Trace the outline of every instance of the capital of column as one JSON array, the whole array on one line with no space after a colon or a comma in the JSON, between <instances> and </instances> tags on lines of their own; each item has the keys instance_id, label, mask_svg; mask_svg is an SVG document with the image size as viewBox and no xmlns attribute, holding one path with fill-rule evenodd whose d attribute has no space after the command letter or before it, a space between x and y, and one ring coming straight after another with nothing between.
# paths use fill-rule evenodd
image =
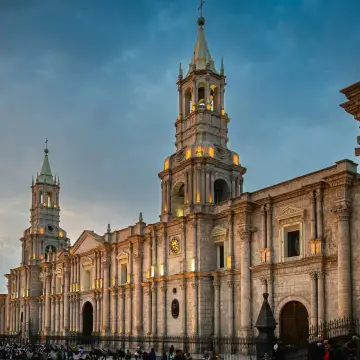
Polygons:
<instances>
[{"instance_id":1,"label":"capital of column","mask_svg":"<svg viewBox=\"0 0 360 360\"><path fill-rule=\"evenodd\" d=\"M231 290L233 287L235 282L232 280L228 280L227 283L228 286Z\"/></svg>"},{"instance_id":2,"label":"capital of column","mask_svg":"<svg viewBox=\"0 0 360 360\"><path fill-rule=\"evenodd\" d=\"M320 279L324 279L324 274L323 270L317 270L317 278Z\"/></svg>"},{"instance_id":3,"label":"capital of column","mask_svg":"<svg viewBox=\"0 0 360 360\"><path fill-rule=\"evenodd\" d=\"M197 288L199 284L198 285L198 281L194 280L191 284L191 286L193 289Z\"/></svg>"},{"instance_id":4,"label":"capital of column","mask_svg":"<svg viewBox=\"0 0 360 360\"><path fill-rule=\"evenodd\" d=\"M315 271L311 271L309 274L309 276L311 280L315 280L316 279L316 275L317 275Z\"/></svg>"},{"instance_id":5,"label":"capital of column","mask_svg":"<svg viewBox=\"0 0 360 360\"><path fill-rule=\"evenodd\" d=\"M316 189L315 194L316 200L321 202L322 200L322 189L320 188L318 189Z\"/></svg>"},{"instance_id":6,"label":"capital of column","mask_svg":"<svg viewBox=\"0 0 360 360\"><path fill-rule=\"evenodd\" d=\"M248 224L240 224L237 229L237 232L241 239L241 241L248 242L250 242L250 235L252 231L252 229L250 225Z\"/></svg>"},{"instance_id":7,"label":"capital of column","mask_svg":"<svg viewBox=\"0 0 360 360\"><path fill-rule=\"evenodd\" d=\"M219 277L214 277L213 280L213 285L215 289L215 290L219 290L220 288L220 281Z\"/></svg>"},{"instance_id":8,"label":"capital of column","mask_svg":"<svg viewBox=\"0 0 360 360\"><path fill-rule=\"evenodd\" d=\"M265 277L261 277L260 280L262 285L266 285L267 281L267 278Z\"/></svg>"},{"instance_id":9,"label":"capital of column","mask_svg":"<svg viewBox=\"0 0 360 360\"><path fill-rule=\"evenodd\" d=\"M340 203L334 207L331 211L334 213L338 220L339 221L345 221L349 220L351 213L352 210L350 204L343 202L344 203Z\"/></svg>"}]
</instances>

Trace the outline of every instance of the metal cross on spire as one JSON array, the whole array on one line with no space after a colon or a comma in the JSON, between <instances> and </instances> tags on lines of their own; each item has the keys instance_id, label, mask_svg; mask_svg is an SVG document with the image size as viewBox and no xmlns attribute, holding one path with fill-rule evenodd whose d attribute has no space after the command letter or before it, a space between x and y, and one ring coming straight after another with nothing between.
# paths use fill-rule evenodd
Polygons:
<instances>
[{"instance_id":1,"label":"metal cross on spire","mask_svg":"<svg viewBox=\"0 0 360 360\"><path fill-rule=\"evenodd\" d=\"M202 9L205 2L205 0L200 0L200 4L198 8L198 9L200 12L200 17L202 17Z\"/></svg>"},{"instance_id":2,"label":"metal cross on spire","mask_svg":"<svg viewBox=\"0 0 360 360\"><path fill-rule=\"evenodd\" d=\"M48 144L48 139L46 138L45 144L46 146L44 150L45 154L48 154L49 150L48 149L47 142Z\"/></svg>"},{"instance_id":3,"label":"metal cross on spire","mask_svg":"<svg viewBox=\"0 0 360 360\"><path fill-rule=\"evenodd\" d=\"M46 150L47 148L48 138L47 140L47 137L45 142L46 146Z\"/></svg>"}]
</instances>

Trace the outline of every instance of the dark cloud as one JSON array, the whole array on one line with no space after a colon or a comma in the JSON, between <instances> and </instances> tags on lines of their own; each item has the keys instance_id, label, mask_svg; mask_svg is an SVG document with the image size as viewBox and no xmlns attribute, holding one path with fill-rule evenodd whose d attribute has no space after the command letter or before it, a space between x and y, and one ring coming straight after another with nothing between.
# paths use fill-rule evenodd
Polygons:
<instances>
[{"instance_id":1,"label":"dark cloud","mask_svg":"<svg viewBox=\"0 0 360 360\"><path fill-rule=\"evenodd\" d=\"M28 224L31 176L41 168L43 140L49 138L51 166L61 179L62 224L74 242L84 228L104 232L108 223L117 229L135 222L141 210L147 222L157 222L160 205L160 186L157 174L162 168L164 159L174 151L174 124L177 114L177 94L176 83L179 61L187 70L196 37L196 7L179 0L168 0L125 2L116 0L42 1L2 0L0 4L0 167L2 171L2 185L0 189L0 254L0 272L5 273L10 268L18 265L20 253L19 237ZM352 156L356 133L356 123L337 106L343 99L338 90L358 80L359 38L360 30L357 15L360 9L358 1L349 0L346 7L335 0L297 1L266 0L259 2L246 2L223 0L205 2L206 32L212 54L217 64L224 54L227 78L226 109L231 117L229 136L231 149L240 153L242 162L248 169L245 186L250 191L330 165L337 160Z\"/></svg>"}]
</instances>

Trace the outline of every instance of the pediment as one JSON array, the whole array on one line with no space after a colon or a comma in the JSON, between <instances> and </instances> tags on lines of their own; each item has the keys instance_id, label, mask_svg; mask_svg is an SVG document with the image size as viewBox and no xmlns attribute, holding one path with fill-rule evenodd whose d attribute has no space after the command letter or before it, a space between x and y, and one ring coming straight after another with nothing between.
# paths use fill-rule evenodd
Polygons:
<instances>
[{"instance_id":1,"label":"pediment","mask_svg":"<svg viewBox=\"0 0 360 360\"><path fill-rule=\"evenodd\" d=\"M211 232L211 236L214 242L215 241L224 240L226 239L228 230L225 228L219 226L215 226Z\"/></svg>"},{"instance_id":2,"label":"pediment","mask_svg":"<svg viewBox=\"0 0 360 360\"><path fill-rule=\"evenodd\" d=\"M303 220L303 219L305 215L305 210L294 206L287 206L279 212L279 213L276 217L277 221L279 222L290 219L295 219Z\"/></svg>"},{"instance_id":3,"label":"pediment","mask_svg":"<svg viewBox=\"0 0 360 360\"><path fill-rule=\"evenodd\" d=\"M75 243L71 249L71 254L79 254L88 252L98 247L103 244L104 241L102 237L93 232L89 231L84 231L77 241Z\"/></svg>"},{"instance_id":4,"label":"pediment","mask_svg":"<svg viewBox=\"0 0 360 360\"><path fill-rule=\"evenodd\" d=\"M121 252L117 255L117 260L119 261L126 260L127 262L129 255L129 254L123 251Z\"/></svg>"}]
</instances>

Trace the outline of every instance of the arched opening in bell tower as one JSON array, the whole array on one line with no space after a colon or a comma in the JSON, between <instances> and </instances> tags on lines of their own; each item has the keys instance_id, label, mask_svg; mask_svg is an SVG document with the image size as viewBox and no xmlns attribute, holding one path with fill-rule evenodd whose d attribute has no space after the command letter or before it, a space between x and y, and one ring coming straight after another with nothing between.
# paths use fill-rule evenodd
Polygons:
<instances>
[{"instance_id":1,"label":"arched opening in bell tower","mask_svg":"<svg viewBox=\"0 0 360 360\"><path fill-rule=\"evenodd\" d=\"M186 89L184 97L185 102L184 107L185 116L188 116L192 110L192 92L190 87Z\"/></svg>"},{"instance_id":2,"label":"arched opening in bell tower","mask_svg":"<svg viewBox=\"0 0 360 360\"><path fill-rule=\"evenodd\" d=\"M211 85L210 88L210 99L211 111L218 111L218 87L217 89L216 85Z\"/></svg>"},{"instance_id":3,"label":"arched opening in bell tower","mask_svg":"<svg viewBox=\"0 0 360 360\"><path fill-rule=\"evenodd\" d=\"M47 194L47 198L46 201L47 207L51 207L52 205L52 195L49 191Z\"/></svg>"},{"instance_id":4,"label":"arched opening in bell tower","mask_svg":"<svg viewBox=\"0 0 360 360\"><path fill-rule=\"evenodd\" d=\"M202 82L198 84L197 95L198 95L197 100L198 98L198 104L199 108L205 108L206 104L205 93L205 83L202 83Z\"/></svg>"},{"instance_id":5,"label":"arched opening in bell tower","mask_svg":"<svg viewBox=\"0 0 360 360\"><path fill-rule=\"evenodd\" d=\"M172 196L172 207L173 211L172 212L175 217L183 216L184 212L185 196L185 186L183 182L180 182L175 185L173 189Z\"/></svg>"},{"instance_id":6,"label":"arched opening in bell tower","mask_svg":"<svg viewBox=\"0 0 360 360\"><path fill-rule=\"evenodd\" d=\"M230 197L230 192L229 187L227 183L224 179L216 179L214 183L214 203L216 204L229 199Z\"/></svg>"}]
</instances>

